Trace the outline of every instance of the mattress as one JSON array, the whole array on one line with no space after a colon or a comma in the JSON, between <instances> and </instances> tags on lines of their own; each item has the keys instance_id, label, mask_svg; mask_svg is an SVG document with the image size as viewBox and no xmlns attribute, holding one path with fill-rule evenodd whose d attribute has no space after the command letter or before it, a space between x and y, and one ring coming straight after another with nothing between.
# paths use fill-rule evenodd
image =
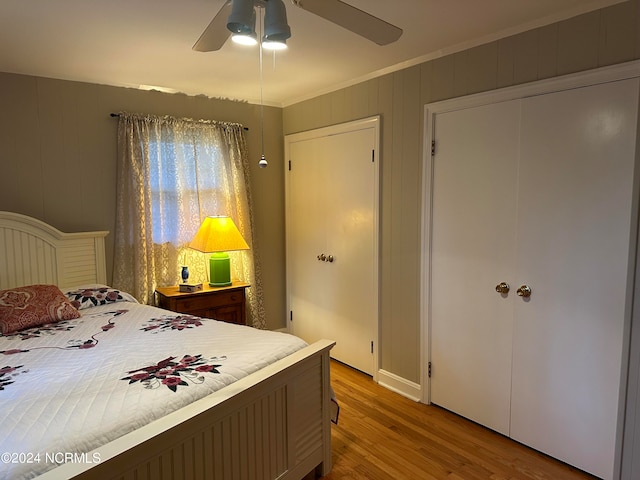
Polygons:
<instances>
[{"instance_id":1,"label":"mattress","mask_svg":"<svg viewBox=\"0 0 640 480\"><path fill-rule=\"evenodd\" d=\"M96 463L101 460L91 455L92 450L232 383L304 347L304 341L291 335L180 314L141 304L124 301L82 309L80 318L29 329L0 337L0 352L3 356L0 366L0 478L13 479L31 478L67 461Z\"/></svg>"}]
</instances>

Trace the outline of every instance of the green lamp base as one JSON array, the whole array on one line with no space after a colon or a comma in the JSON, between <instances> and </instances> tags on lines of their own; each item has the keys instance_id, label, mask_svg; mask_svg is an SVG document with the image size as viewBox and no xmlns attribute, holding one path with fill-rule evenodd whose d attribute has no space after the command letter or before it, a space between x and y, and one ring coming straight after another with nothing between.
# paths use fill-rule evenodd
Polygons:
<instances>
[{"instance_id":1,"label":"green lamp base","mask_svg":"<svg viewBox=\"0 0 640 480\"><path fill-rule=\"evenodd\" d=\"M229 255L225 252L218 252L212 254L210 258L210 280L209 285L213 287L217 287L230 286L232 283L230 273L230 260Z\"/></svg>"}]
</instances>

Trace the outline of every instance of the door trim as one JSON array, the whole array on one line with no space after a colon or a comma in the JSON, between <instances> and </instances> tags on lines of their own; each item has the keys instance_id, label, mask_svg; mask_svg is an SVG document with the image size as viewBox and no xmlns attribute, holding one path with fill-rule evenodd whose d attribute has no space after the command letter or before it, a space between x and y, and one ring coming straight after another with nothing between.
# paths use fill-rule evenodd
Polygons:
<instances>
[{"instance_id":1,"label":"door trim","mask_svg":"<svg viewBox=\"0 0 640 480\"><path fill-rule=\"evenodd\" d=\"M374 175L374 217L373 221L374 227L374 261L373 268L375 283L373 303L376 316L374 323L373 339L374 343L373 354L373 380L378 382L379 368L379 358L381 346L380 333L380 277L379 272L380 250L380 151L380 115L362 119L328 126L287 135L285 137L285 158L284 165L285 187L285 232L290 230L290 218L288 207L290 194L289 175L290 145L296 142L373 128L374 134L374 160L375 164ZM289 314L291 302L290 295L291 289L290 280L289 263L286 265L286 330L290 331L290 323ZM285 255L289 258L289 249L287 245Z\"/></svg>"},{"instance_id":2,"label":"door trim","mask_svg":"<svg viewBox=\"0 0 640 480\"><path fill-rule=\"evenodd\" d=\"M562 76L482 93L432 103L424 105L424 122L422 206L421 258L420 317L420 375L422 388L421 402L430 404L430 382L428 374L430 360L431 324L430 296L431 288L431 241L433 170L432 142L434 138L436 115L441 113L549 93L627 79L640 77L640 61L634 61L621 64ZM640 399L633 398L634 403L627 402L627 386L629 371L637 371L640 367L638 359L629 359L632 318L636 328L640 328L640 315L632 310L632 305L640 301L640 292L634 292L635 274L636 268L636 259L640 254L637 241L638 235L638 193L640 189L638 152L636 159L633 199L631 232L627 288L626 312L623 333L623 357L620 387L620 398L617 430L614 479L618 477L621 471L625 417L635 418L637 409L640 405Z\"/></svg>"}]
</instances>

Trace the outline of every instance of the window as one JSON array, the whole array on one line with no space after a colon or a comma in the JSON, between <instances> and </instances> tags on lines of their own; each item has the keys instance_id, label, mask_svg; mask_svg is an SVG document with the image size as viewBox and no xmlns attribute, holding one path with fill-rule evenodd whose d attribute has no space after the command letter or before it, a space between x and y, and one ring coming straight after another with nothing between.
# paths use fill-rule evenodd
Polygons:
<instances>
[{"instance_id":1,"label":"window","mask_svg":"<svg viewBox=\"0 0 640 480\"><path fill-rule=\"evenodd\" d=\"M217 203L216 199L219 194L220 172L216 172L216 167L220 162L221 151L215 146L203 146L192 143L183 143L177 146L167 140L159 142L150 142L149 155L149 169L153 234L154 242L160 244L169 242L177 246L183 245L189 242L200 224L200 212ZM191 221L196 211L197 221L195 227Z\"/></svg>"},{"instance_id":2,"label":"window","mask_svg":"<svg viewBox=\"0 0 640 480\"><path fill-rule=\"evenodd\" d=\"M247 150L243 127L239 124L120 113L118 127L118 183L113 282L114 286L130 293L143 303L154 303L154 289L159 285L175 285L180 279L180 264L189 262L192 282L208 282L205 256L186 247L198 229L204 217L211 215L226 215L231 216L251 248L253 242L250 197L247 192L249 187ZM265 326L260 269L251 249L235 253L232 276L252 285L248 295L248 322L259 328Z\"/></svg>"}]
</instances>

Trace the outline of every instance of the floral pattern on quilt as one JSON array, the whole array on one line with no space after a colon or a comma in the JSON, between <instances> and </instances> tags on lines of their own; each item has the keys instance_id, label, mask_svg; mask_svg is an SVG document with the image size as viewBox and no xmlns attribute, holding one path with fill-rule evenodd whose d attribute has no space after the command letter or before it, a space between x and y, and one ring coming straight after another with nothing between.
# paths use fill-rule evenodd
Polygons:
<instances>
[{"instance_id":1,"label":"floral pattern on quilt","mask_svg":"<svg viewBox=\"0 0 640 480\"><path fill-rule=\"evenodd\" d=\"M27 352L30 350L14 349L8 349L10 350L6 350L0 351L1 354L6 355L12 355L14 354Z\"/></svg>"},{"instance_id":2,"label":"floral pattern on quilt","mask_svg":"<svg viewBox=\"0 0 640 480\"><path fill-rule=\"evenodd\" d=\"M133 302L137 302L130 294L108 287L99 287L97 288L83 288L68 292L65 294L69 301L76 309L81 310L92 307L104 305L112 303L128 301Z\"/></svg>"},{"instance_id":3,"label":"floral pattern on quilt","mask_svg":"<svg viewBox=\"0 0 640 480\"><path fill-rule=\"evenodd\" d=\"M191 356L186 354L180 361L175 361L175 357L169 357L155 364L139 369L126 372L130 375L120 380L128 380L130 385L139 381L146 389L155 389L164 385L174 392L176 392L178 386L189 386L188 382L196 384L203 383L205 379L202 374L207 373L221 373L216 369L222 365L216 364L206 364L206 360L202 359L202 355ZM219 358L215 357L214 360Z\"/></svg>"},{"instance_id":4,"label":"floral pattern on quilt","mask_svg":"<svg viewBox=\"0 0 640 480\"><path fill-rule=\"evenodd\" d=\"M190 315L180 315L176 316L166 316L159 318L151 318L140 330L154 333L158 333L163 331L174 330L180 331L186 329L202 326L202 321L206 319Z\"/></svg>"},{"instance_id":5,"label":"floral pattern on quilt","mask_svg":"<svg viewBox=\"0 0 640 480\"><path fill-rule=\"evenodd\" d=\"M26 352L38 349L59 349L63 350L76 349L86 349L95 347L100 342L96 337L101 333L106 332L115 327L114 319L119 316L128 312L128 310L117 310L115 311L105 312L89 316L90 318L109 317L107 323L101 326L100 330L87 339L76 339L68 340L66 346L43 346L23 349L15 348L4 350L0 350L0 354L9 355ZM9 340L16 339L27 340L33 338L39 338L43 330L49 335L54 335L57 333L71 331L81 319L68 321L66 326L62 324L61 328L57 328L62 322L49 325L53 328L47 329L40 327L36 327L24 330L17 333L0 336Z\"/></svg>"},{"instance_id":6,"label":"floral pattern on quilt","mask_svg":"<svg viewBox=\"0 0 640 480\"><path fill-rule=\"evenodd\" d=\"M27 371L21 371L23 372L17 371L23 367L23 364L15 367L7 366L0 368L0 391L6 390L5 387L13 383L14 383L14 377L21 373L25 373Z\"/></svg>"},{"instance_id":7,"label":"floral pattern on quilt","mask_svg":"<svg viewBox=\"0 0 640 480\"><path fill-rule=\"evenodd\" d=\"M7 334L0 334L0 336L10 339L16 338L14 339L27 340L33 338L38 338L50 335L55 335L57 332L70 331L76 326L76 322L68 320L64 320L59 322L46 324L38 327L34 327Z\"/></svg>"}]
</instances>

